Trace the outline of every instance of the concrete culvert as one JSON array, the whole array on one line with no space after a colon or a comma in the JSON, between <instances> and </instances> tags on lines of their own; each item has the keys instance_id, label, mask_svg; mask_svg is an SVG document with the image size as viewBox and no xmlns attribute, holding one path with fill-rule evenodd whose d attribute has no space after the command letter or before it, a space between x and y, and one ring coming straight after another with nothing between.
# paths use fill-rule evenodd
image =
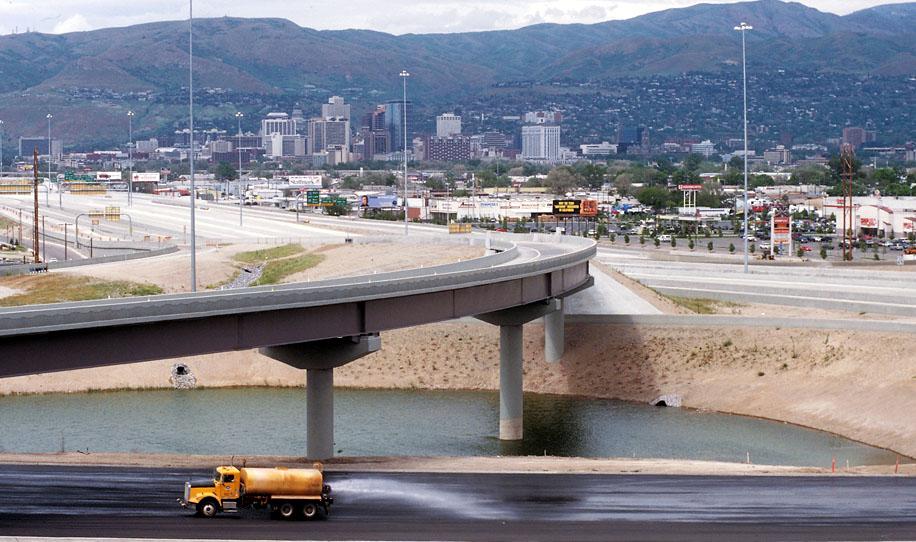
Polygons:
<instances>
[{"instance_id":1,"label":"concrete culvert","mask_svg":"<svg viewBox=\"0 0 916 542\"><path fill-rule=\"evenodd\" d=\"M682 407L682 400L680 396L676 394L664 394L649 402L650 405L664 407Z\"/></svg>"},{"instance_id":2,"label":"concrete culvert","mask_svg":"<svg viewBox=\"0 0 916 542\"><path fill-rule=\"evenodd\" d=\"M183 363L176 363L171 367L170 383L177 389L191 389L196 387L196 379L189 366Z\"/></svg>"}]
</instances>

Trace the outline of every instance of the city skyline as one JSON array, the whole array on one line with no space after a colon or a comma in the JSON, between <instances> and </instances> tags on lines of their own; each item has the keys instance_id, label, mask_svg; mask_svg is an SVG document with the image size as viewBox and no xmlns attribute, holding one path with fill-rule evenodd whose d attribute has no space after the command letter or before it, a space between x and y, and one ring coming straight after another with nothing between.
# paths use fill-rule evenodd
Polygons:
<instances>
[{"instance_id":1,"label":"city skyline","mask_svg":"<svg viewBox=\"0 0 916 542\"><path fill-rule=\"evenodd\" d=\"M647 2L635 1L571 0L559 8L553 3L543 1L529 2L514 0L507 2L480 1L470 4L453 0L431 0L421 3L406 3L402 6L362 1L349 2L346 9L340 9L340 3L314 2L302 7L295 7L286 1L266 0L254 4L237 0L224 1L198 0L194 7L195 17L268 17L288 19L301 26L322 30L335 30L351 28L374 30L398 35L408 33L446 33L513 29L540 23L570 24L575 23L591 24L609 20L623 20L666 9L683 8L698 4L696 0L651 0ZM88 0L27 2L23 0L10 0L0 5L0 35L30 31L56 34L84 31L162 21L187 19L188 0L165 0L152 4L126 4L109 0ZM875 6L905 2L874 0L849 0L840 6L833 0L801 0L801 4L828 13L843 15ZM705 3L720 4L738 3L733 1L713 0Z\"/></svg>"}]
</instances>

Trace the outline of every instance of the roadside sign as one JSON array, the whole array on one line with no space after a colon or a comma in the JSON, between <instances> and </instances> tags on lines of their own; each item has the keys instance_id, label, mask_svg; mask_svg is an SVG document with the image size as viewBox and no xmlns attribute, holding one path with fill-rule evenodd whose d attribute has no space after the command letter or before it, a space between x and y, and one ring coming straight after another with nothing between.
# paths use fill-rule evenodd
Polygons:
<instances>
[{"instance_id":1,"label":"roadside sign","mask_svg":"<svg viewBox=\"0 0 916 542\"><path fill-rule=\"evenodd\" d=\"M315 190L310 190L306 192L306 206L320 206L320 195L319 191Z\"/></svg>"},{"instance_id":2,"label":"roadside sign","mask_svg":"<svg viewBox=\"0 0 916 542\"><path fill-rule=\"evenodd\" d=\"M576 215L580 214L580 207L581 203L580 200L553 200L553 209L552 211L554 215Z\"/></svg>"}]
</instances>

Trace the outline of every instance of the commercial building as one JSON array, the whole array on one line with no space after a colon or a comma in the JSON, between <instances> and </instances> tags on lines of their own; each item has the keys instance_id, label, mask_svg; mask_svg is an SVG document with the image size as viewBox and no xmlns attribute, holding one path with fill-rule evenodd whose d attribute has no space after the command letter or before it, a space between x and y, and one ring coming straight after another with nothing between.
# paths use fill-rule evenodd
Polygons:
<instances>
[{"instance_id":1,"label":"commercial building","mask_svg":"<svg viewBox=\"0 0 916 542\"><path fill-rule=\"evenodd\" d=\"M50 152L56 160L62 155L62 141L54 138L50 139L43 137L19 137L19 156L24 157L31 157L37 148L39 156L48 156Z\"/></svg>"},{"instance_id":2,"label":"commercial building","mask_svg":"<svg viewBox=\"0 0 916 542\"><path fill-rule=\"evenodd\" d=\"M266 155L271 158L296 157L306 156L307 147L307 137L299 135L285 135L278 133L274 133L264 139Z\"/></svg>"},{"instance_id":3,"label":"commercial building","mask_svg":"<svg viewBox=\"0 0 916 542\"><path fill-rule=\"evenodd\" d=\"M778 145L775 149L769 149L764 152L763 157L765 161L774 164L779 164L784 165L792 163L792 154L791 150L782 145Z\"/></svg>"},{"instance_id":4,"label":"commercial building","mask_svg":"<svg viewBox=\"0 0 916 542\"><path fill-rule=\"evenodd\" d=\"M326 119L331 118L335 118L347 120L351 119L350 113L351 113L349 104L345 104L343 98L338 96L329 97L327 104L322 104L322 112L321 116Z\"/></svg>"},{"instance_id":5,"label":"commercial building","mask_svg":"<svg viewBox=\"0 0 916 542\"><path fill-rule=\"evenodd\" d=\"M711 156L715 153L715 145L709 140L705 140L698 143L691 144L691 153L695 153L703 155L705 158L709 158Z\"/></svg>"},{"instance_id":6,"label":"commercial building","mask_svg":"<svg viewBox=\"0 0 916 542\"><path fill-rule=\"evenodd\" d=\"M461 116L456 115L453 113L447 113L436 117L436 137L444 137L461 134Z\"/></svg>"},{"instance_id":7,"label":"commercial building","mask_svg":"<svg viewBox=\"0 0 916 542\"><path fill-rule=\"evenodd\" d=\"M548 161L557 161L560 157L560 126L539 125L534 126L522 126L522 160Z\"/></svg>"},{"instance_id":8,"label":"commercial building","mask_svg":"<svg viewBox=\"0 0 916 542\"><path fill-rule=\"evenodd\" d=\"M266 118L261 121L261 126L260 135L264 138L277 134L285 136L298 134L300 129L299 120L290 118L286 113L278 112L273 112L268 114Z\"/></svg>"},{"instance_id":9,"label":"commercial building","mask_svg":"<svg viewBox=\"0 0 916 542\"><path fill-rule=\"evenodd\" d=\"M324 119L312 119L308 124L308 131L309 145L308 154L317 154L324 151L331 146L342 146L349 149L350 145L350 124L348 119L332 117Z\"/></svg>"},{"instance_id":10,"label":"commercial building","mask_svg":"<svg viewBox=\"0 0 916 542\"><path fill-rule=\"evenodd\" d=\"M425 138L423 145L424 159L429 160L453 162L470 160L471 152L470 138L466 136L456 135L457 136L431 137Z\"/></svg>"},{"instance_id":11,"label":"commercial building","mask_svg":"<svg viewBox=\"0 0 916 542\"><path fill-rule=\"evenodd\" d=\"M852 228L856 235L870 235L875 236L882 232L885 238L904 238L916 232L916 197L872 196L852 197ZM833 196L823 198L822 202L824 216L834 214L836 218L837 231L841 231L843 227L842 221L843 213L843 198Z\"/></svg>"},{"instance_id":12,"label":"commercial building","mask_svg":"<svg viewBox=\"0 0 916 542\"><path fill-rule=\"evenodd\" d=\"M406 103L402 100L388 100L385 105L385 122L386 128L390 135L391 152L395 152L404 150L405 142L405 116L406 118L406 141L413 141L413 126L410 119L410 113L412 110L412 102L408 100Z\"/></svg>"},{"instance_id":13,"label":"commercial building","mask_svg":"<svg viewBox=\"0 0 916 542\"><path fill-rule=\"evenodd\" d=\"M845 145L850 145L856 148L861 147L863 144L876 141L877 137L876 131L872 129L859 127L847 127L843 129L842 143Z\"/></svg>"},{"instance_id":14,"label":"commercial building","mask_svg":"<svg viewBox=\"0 0 916 542\"><path fill-rule=\"evenodd\" d=\"M580 145L581 154L584 156L603 156L617 154L617 145L606 142L595 144L584 144Z\"/></svg>"}]
</instances>

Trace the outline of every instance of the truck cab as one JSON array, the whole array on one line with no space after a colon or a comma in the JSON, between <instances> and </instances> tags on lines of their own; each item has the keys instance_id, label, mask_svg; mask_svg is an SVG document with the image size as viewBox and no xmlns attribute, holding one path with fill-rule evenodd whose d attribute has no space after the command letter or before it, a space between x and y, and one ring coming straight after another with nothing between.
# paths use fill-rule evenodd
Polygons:
<instances>
[{"instance_id":1,"label":"truck cab","mask_svg":"<svg viewBox=\"0 0 916 542\"><path fill-rule=\"evenodd\" d=\"M184 499L180 501L183 507L196 507L197 513L206 517L211 517L221 510L231 512L236 510L236 501L240 495L240 471L235 466L220 466L215 469L211 480L193 480L185 483Z\"/></svg>"}]
</instances>

